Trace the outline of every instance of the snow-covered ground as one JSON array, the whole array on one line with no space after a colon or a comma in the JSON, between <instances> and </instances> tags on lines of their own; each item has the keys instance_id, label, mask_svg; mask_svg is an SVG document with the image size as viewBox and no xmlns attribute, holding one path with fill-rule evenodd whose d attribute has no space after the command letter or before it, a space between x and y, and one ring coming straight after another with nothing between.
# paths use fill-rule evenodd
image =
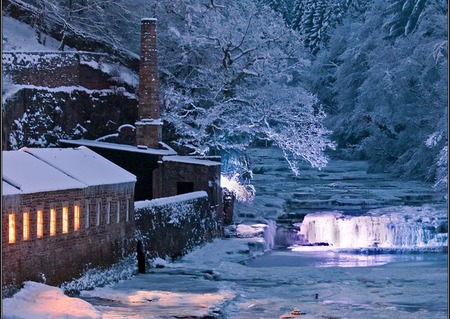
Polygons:
<instances>
[{"instance_id":1,"label":"snow-covered ground","mask_svg":"<svg viewBox=\"0 0 450 319\"><path fill-rule=\"evenodd\" d=\"M24 52L31 51L57 51L60 44L58 41L44 34L41 43L38 42L35 31L30 25L21 22L6 15L2 15L2 51L20 51ZM73 51L73 49L66 46L64 51Z\"/></svg>"},{"instance_id":2,"label":"snow-covered ground","mask_svg":"<svg viewBox=\"0 0 450 319\"><path fill-rule=\"evenodd\" d=\"M347 218L360 216L371 209L370 217L392 212L391 217L398 227L405 220L410 223L416 221L421 228L444 227L447 223L447 205L428 188L428 184L395 182L380 174L365 174L365 163L333 163L323 172L308 170L299 178L292 177L282 160L275 160L274 150L260 150L256 159L260 164L259 174L255 175L256 198L253 204L236 204L236 224L227 229L228 237L200 247L176 262L170 263L160 259L154 261L154 268L146 274L141 274L115 283L81 291L77 299L62 294L58 288L28 283L22 291L11 298L3 300L3 318L227 318L231 319L262 318L377 318L448 318L448 277L447 236L441 229L441 244L436 246L430 240L430 250L412 246L412 250L348 249L339 249L335 246L296 246L290 249L279 244L274 220L282 221L280 227L297 233L302 226L286 225L286 215L295 223L299 215L297 209L289 205L300 189L309 194L306 199L314 200L313 193L323 197L332 196L337 202L342 197L356 196L356 205L334 206L329 202L318 209L301 209L301 213L317 213L323 208L334 212L318 214L333 216L340 213L349 214ZM365 198L376 198L377 205L364 205ZM337 226L343 218L339 217L330 223ZM290 314L297 308L302 315ZM91 276L86 281L97 280ZM131 271L137 265L129 265Z\"/></svg>"}]
</instances>

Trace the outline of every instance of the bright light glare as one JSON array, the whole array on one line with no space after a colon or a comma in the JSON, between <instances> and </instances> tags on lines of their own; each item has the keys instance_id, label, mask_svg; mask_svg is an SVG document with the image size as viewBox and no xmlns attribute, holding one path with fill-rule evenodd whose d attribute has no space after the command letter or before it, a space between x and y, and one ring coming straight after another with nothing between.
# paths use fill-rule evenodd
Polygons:
<instances>
[{"instance_id":1,"label":"bright light glare","mask_svg":"<svg viewBox=\"0 0 450 319\"><path fill-rule=\"evenodd\" d=\"M227 176L221 175L221 187L227 189L233 193L236 198L239 202L250 202L254 200L255 194L255 189L253 185L243 185L239 180L239 174L236 173L230 178L225 177Z\"/></svg>"}]
</instances>

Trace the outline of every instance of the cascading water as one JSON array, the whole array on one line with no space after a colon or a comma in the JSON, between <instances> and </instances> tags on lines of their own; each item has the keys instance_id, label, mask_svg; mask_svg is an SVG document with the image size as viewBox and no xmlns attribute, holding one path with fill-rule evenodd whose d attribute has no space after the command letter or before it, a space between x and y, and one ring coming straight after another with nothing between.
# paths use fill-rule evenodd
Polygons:
<instances>
[{"instance_id":1,"label":"cascading water","mask_svg":"<svg viewBox=\"0 0 450 319\"><path fill-rule=\"evenodd\" d=\"M444 248L448 246L448 229L447 214L445 210L437 210L430 207L396 207L369 211L363 216L350 216L338 211L314 213L306 215L302 223L298 224L300 236L303 240L303 245L328 245L334 248L345 249L372 248L370 247L401 249L424 249Z\"/></svg>"},{"instance_id":2,"label":"cascading water","mask_svg":"<svg viewBox=\"0 0 450 319\"><path fill-rule=\"evenodd\" d=\"M274 248L275 244L275 240L277 228L276 222L273 220L268 220L267 223L267 227L264 228L264 238L266 245L266 250L271 250Z\"/></svg>"}]
</instances>

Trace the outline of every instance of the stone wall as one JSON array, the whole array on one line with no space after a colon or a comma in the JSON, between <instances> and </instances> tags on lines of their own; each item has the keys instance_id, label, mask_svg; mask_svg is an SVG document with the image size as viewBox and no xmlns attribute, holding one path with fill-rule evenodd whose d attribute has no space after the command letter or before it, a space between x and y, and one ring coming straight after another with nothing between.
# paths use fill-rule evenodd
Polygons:
<instances>
[{"instance_id":1,"label":"stone wall","mask_svg":"<svg viewBox=\"0 0 450 319\"><path fill-rule=\"evenodd\" d=\"M159 257L165 259L174 259L183 255L191 250L196 246L211 240L221 234L221 224L217 222L216 216L216 212L208 209L208 198L207 193L203 191L163 198L148 201L135 202L135 212L136 238L142 251L137 253L143 253L146 261Z\"/></svg>"},{"instance_id":2,"label":"stone wall","mask_svg":"<svg viewBox=\"0 0 450 319\"><path fill-rule=\"evenodd\" d=\"M14 83L24 85L32 85L53 88L63 86L81 86L90 89L106 89L116 84L111 80L111 76L105 72L101 72L100 67L101 64L109 64L113 65L118 62L111 59L109 55L101 53L73 51L39 52L8 52L2 52L2 71L13 78Z\"/></svg>"},{"instance_id":3,"label":"stone wall","mask_svg":"<svg viewBox=\"0 0 450 319\"><path fill-rule=\"evenodd\" d=\"M84 270L95 267L106 267L118 261L124 256L135 252L134 233L134 182L118 185L107 185L75 190L66 190L9 196L2 196L2 292L7 295L12 293L20 287L24 281L31 280L56 285L80 276ZM42 238L37 237L37 210L43 210L44 233ZM14 243L9 243L9 214L14 214L16 239ZM23 239L23 212L29 212L29 236L28 240ZM50 236L50 211L53 207L56 211L56 234ZM63 206L68 208L68 233L63 233L62 211ZM76 204L80 209L79 229L75 231L75 223L74 210ZM111 201L110 224L107 223L107 201ZM120 206L119 221L117 217L117 210L118 202ZM97 212L100 208L100 218L97 224Z\"/></svg>"},{"instance_id":4,"label":"stone wall","mask_svg":"<svg viewBox=\"0 0 450 319\"><path fill-rule=\"evenodd\" d=\"M205 159L204 161L194 157L180 156L165 156L159 163L158 169L154 171L153 190L153 198L172 196L187 192L200 191L206 191L208 196L208 200L211 210L216 210L218 221L223 222L222 190L220 185L221 171L221 163Z\"/></svg>"},{"instance_id":5,"label":"stone wall","mask_svg":"<svg viewBox=\"0 0 450 319\"><path fill-rule=\"evenodd\" d=\"M18 128L14 125L14 121L21 118L26 111L29 120L31 115L39 113L45 114L46 118L41 118L38 127L32 127L28 132L24 126L20 130L26 139L28 134L34 134L39 138L43 136L47 139L48 145L56 144L58 138L81 138L95 138L116 132L119 126L126 123L133 123L137 115L137 98L131 95L118 94L111 90L85 90L81 88L73 88L73 90L56 89L50 90L43 88L39 89L25 88L20 90L3 104L2 125L2 146L4 151L12 148L8 139L11 132ZM51 140L52 136L48 133L54 131L57 127L68 136L60 135ZM83 136L74 134L76 127L85 129ZM36 147L45 147L45 146L25 144L17 145L17 149L23 146Z\"/></svg>"}]
</instances>

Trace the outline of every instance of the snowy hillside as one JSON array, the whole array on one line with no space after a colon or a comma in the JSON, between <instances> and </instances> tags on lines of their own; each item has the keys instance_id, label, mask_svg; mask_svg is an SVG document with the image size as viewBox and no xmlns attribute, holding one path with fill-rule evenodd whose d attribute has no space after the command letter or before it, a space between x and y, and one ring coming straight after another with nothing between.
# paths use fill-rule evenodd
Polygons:
<instances>
[{"instance_id":1,"label":"snowy hillside","mask_svg":"<svg viewBox=\"0 0 450 319\"><path fill-rule=\"evenodd\" d=\"M2 51L58 51L59 42L51 37L44 35L42 39L45 41L45 45L38 42L35 30L29 25L7 16L3 15L2 18ZM65 51L72 51L75 49L66 46Z\"/></svg>"}]
</instances>

